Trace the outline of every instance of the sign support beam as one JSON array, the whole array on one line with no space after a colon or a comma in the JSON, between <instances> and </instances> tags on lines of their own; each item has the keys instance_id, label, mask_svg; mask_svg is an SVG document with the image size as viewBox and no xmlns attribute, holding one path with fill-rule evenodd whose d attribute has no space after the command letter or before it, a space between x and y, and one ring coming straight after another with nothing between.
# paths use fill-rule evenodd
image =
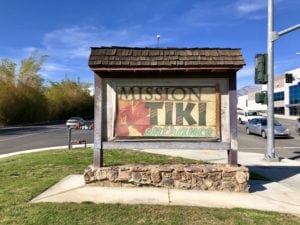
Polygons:
<instances>
[{"instance_id":1,"label":"sign support beam","mask_svg":"<svg viewBox=\"0 0 300 225\"><path fill-rule=\"evenodd\" d=\"M95 106L94 117L94 163L93 163L95 167L103 167L103 153L102 132L102 107L103 103L102 99L103 89L102 78L98 75L95 72L94 76L95 88L94 102Z\"/></svg>"}]
</instances>

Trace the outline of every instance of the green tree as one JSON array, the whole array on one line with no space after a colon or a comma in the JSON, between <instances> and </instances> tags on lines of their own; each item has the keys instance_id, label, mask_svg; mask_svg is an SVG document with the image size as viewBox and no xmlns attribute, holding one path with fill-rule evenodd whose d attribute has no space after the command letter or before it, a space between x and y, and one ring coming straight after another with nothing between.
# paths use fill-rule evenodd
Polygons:
<instances>
[{"instance_id":1,"label":"green tree","mask_svg":"<svg viewBox=\"0 0 300 225\"><path fill-rule=\"evenodd\" d=\"M51 120L64 119L73 116L83 116L81 117L93 116L94 103L93 96L90 95L89 86L88 84L82 83L79 81L74 81L67 79L60 82L61 83L55 82L50 82L50 87L47 89L46 94L48 100L49 112L49 116Z\"/></svg>"},{"instance_id":2,"label":"green tree","mask_svg":"<svg viewBox=\"0 0 300 225\"><path fill-rule=\"evenodd\" d=\"M39 70L40 71L45 60L47 56L45 55L40 56L42 57L38 57L38 53L39 52L35 51L31 54L31 56L27 58L22 60L18 74L18 82L29 87L31 87L41 91L43 88L43 81L44 81L41 74L39 74Z\"/></svg>"},{"instance_id":3,"label":"green tree","mask_svg":"<svg viewBox=\"0 0 300 225\"><path fill-rule=\"evenodd\" d=\"M43 80L41 75L39 72L46 56L38 57L37 51L35 51L27 58L22 60L18 70L15 68L17 67L15 63L8 59L1 59L0 62L0 124L32 123L33 122L43 121L47 119L48 109L47 104L47 100L44 94Z\"/></svg>"}]
</instances>

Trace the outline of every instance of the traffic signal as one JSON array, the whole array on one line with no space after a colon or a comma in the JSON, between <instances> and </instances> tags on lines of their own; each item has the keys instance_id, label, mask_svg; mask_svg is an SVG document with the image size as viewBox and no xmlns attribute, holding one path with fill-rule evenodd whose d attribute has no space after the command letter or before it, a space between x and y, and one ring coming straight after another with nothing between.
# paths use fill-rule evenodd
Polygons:
<instances>
[{"instance_id":1,"label":"traffic signal","mask_svg":"<svg viewBox=\"0 0 300 225\"><path fill-rule=\"evenodd\" d=\"M268 82L267 62L267 54L256 54L255 59L255 84L267 84Z\"/></svg>"},{"instance_id":2,"label":"traffic signal","mask_svg":"<svg viewBox=\"0 0 300 225\"><path fill-rule=\"evenodd\" d=\"M293 76L294 75L290 73L286 73L285 76L285 83L293 83L294 79Z\"/></svg>"},{"instance_id":3,"label":"traffic signal","mask_svg":"<svg viewBox=\"0 0 300 225\"><path fill-rule=\"evenodd\" d=\"M255 101L256 103L267 104L268 100L267 96L267 92L266 91L262 91L262 92L255 93Z\"/></svg>"}]
</instances>

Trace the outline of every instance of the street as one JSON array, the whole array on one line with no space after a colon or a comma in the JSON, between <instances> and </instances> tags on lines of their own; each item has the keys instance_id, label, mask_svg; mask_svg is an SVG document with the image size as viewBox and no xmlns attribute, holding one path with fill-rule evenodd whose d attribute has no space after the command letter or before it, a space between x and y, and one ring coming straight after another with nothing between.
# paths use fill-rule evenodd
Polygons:
<instances>
[{"instance_id":1,"label":"street","mask_svg":"<svg viewBox=\"0 0 300 225\"><path fill-rule=\"evenodd\" d=\"M289 129L291 133L291 138L275 138L275 146L276 154L280 157L288 158L296 160L300 160L300 136L294 131L295 121L284 119L276 119L281 123ZM264 139L260 136L252 134L248 136L245 131L245 124L238 124L238 141L239 151L250 152L261 153L265 154L267 150L267 139Z\"/></svg>"},{"instance_id":2,"label":"street","mask_svg":"<svg viewBox=\"0 0 300 225\"><path fill-rule=\"evenodd\" d=\"M0 128L0 154L8 153L39 148L58 146L63 146L68 144L68 130L64 124L57 125L34 126L7 128ZM291 138L275 138L276 154L280 157L289 158L295 160L300 160L300 136L295 133L294 128L295 121L283 119L278 119L281 123L289 128L291 132ZM247 135L245 131L244 124L238 124L238 141L239 151L261 153L266 153L267 140L257 135ZM80 140L85 139L89 143L93 143L93 130L72 130L72 140Z\"/></svg>"},{"instance_id":3,"label":"street","mask_svg":"<svg viewBox=\"0 0 300 225\"><path fill-rule=\"evenodd\" d=\"M21 127L7 128L0 128L0 154L2 154L20 151L41 148L59 146L63 146L68 145L68 130L64 124L58 124L60 125L32 126ZM93 130L72 130L72 140L80 140L85 139L89 143L93 143Z\"/></svg>"}]
</instances>

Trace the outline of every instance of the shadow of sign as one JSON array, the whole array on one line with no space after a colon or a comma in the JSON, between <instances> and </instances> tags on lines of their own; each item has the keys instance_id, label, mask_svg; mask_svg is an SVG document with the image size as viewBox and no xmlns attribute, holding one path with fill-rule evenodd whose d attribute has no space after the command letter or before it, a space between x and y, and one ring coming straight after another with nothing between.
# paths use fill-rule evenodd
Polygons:
<instances>
[{"instance_id":1,"label":"shadow of sign","mask_svg":"<svg viewBox=\"0 0 300 225\"><path fill-rule=\"evenodd\" d=\"M295 151L292 153L296 154L298 155L288 158L292 160L300 159L300 151Z\"/></svg>"},{"instance_id":2,"label":"shadow of sign","mask_svg":"<svg viewBox=\"0 0 300 225\"><path fill-rule=\"evenodd\" d=\"M283 183L290 188L296 191L299 191L300 183L300 166L248 166L249 170L252 172L254 172L263 176L270 180L264 181L259 181L255 180L250 182L250 185L253 185L253 187L250 187L250 192L253 192L265 190L264 184L272 183L273 182Z\"/></svg>"}]
</instances>

